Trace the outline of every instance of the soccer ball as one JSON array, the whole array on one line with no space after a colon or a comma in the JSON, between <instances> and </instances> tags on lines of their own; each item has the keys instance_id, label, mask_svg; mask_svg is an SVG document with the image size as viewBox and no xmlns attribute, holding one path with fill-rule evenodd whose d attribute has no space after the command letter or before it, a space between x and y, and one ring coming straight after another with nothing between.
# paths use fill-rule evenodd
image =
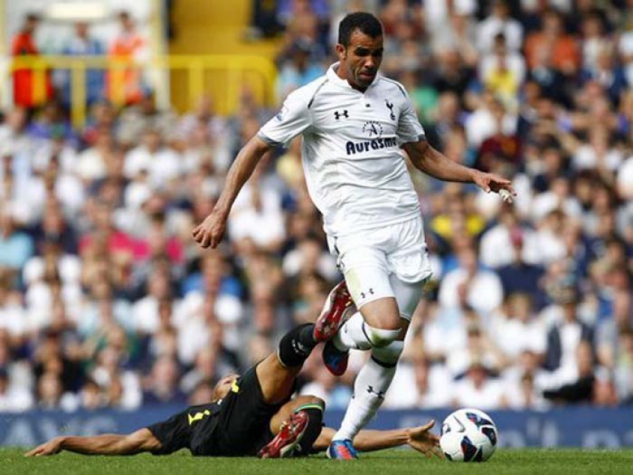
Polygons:
<instances>
[{"instance_id":1,"label":"soccer ball","mask_svg":"<svg viewBox=\"0 0 633 475\"><path fill-rule=\"evenodd\" d=\"M491 418L480 410L467 408L458 410L449 415L443 422L440 440L440 446L447 459L451 461L476 462L482 462L488 460L495 451L498 439L497 429Z\"/></svg>"}]
</instances>

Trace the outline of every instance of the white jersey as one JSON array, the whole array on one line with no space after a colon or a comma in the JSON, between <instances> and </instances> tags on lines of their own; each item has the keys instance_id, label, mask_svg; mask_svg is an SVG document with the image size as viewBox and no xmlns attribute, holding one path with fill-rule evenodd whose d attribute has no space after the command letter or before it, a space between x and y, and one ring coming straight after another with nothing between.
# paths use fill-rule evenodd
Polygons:
<instances>
[{"instance_id":1,"label":"white jersey","mask_svg":"<svg viewBox=\"0 0 633 475\"><path fill-rule=\"evenodd\" d=\"M302 159L308 190L313 201L323 215L325 231L332 236L340 236L361 230L399 223L420 215L419 201L412 184L400 146L406 143L425 140L424 131L418 120L412 104L403 87L399 83L378 75L364 93L352 88L347 81L337 76L337 62L328 71L326 75L295 91L287 97L280 112L260 129L258 137L269 144L276 146L284 146L299 134L303 134Z\"/></svg>"}]
</instances>

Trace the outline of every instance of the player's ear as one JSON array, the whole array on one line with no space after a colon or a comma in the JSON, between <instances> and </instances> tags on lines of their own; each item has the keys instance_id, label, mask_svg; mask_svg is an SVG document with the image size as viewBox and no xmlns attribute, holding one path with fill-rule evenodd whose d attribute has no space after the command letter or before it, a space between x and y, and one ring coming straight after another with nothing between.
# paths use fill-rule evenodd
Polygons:
<instances>
[{"instance_id":1,"label":"player's ear","mask_svg":"<svg viewBox=\"0 0 633 475\"><path fill-rule=\"evenodd\" d=\"M335 46L336 53L340 61L346 58L346 47L343 45L339 43Z\"/></svg>"}]
</instances>

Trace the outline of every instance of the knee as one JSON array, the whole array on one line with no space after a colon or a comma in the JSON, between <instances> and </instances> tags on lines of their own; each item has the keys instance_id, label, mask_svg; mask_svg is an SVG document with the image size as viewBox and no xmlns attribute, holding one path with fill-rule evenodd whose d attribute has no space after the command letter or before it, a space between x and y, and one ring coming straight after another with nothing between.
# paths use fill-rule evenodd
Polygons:
<instances>
[{"instance_id":1,"label":"knee","mask_svg":"<svg viewBox=\"0 0 633 475\"><path fill-rule=\"evenodd\" d=\"M317 396L311 395L303 395L305 396L300 396L297 400L299 404L297 411L307 406L318 407L322 410L325 410L326 403L323 399Z\"/></svg>"},{"instance_id":2,"label":"knee","mask_svg":"<svg viewBox=\"0 0 633 475\"><path fill-rule=\"evenodd\" d=\"M401 328L391 329L379 328L373 327L367 324L364 324L363 329L367 338L371 344L375 348L383 348L388 346L397 340L401 332Z\"/></svg>"},{"instance_id":3,"label":"knee","mask_svg":"<svg viewBox=\"0 0 633 475\"><path fill-rule=\"evenodd\" d=\"M322 398L315 396L309 396L307 404L318 406L323 410L325 410L326 403L325 402Z\"/></svg>"},{"instance_id":4,"label":"knee","mask_svg":"<svg viewBox=\"0 0 633 475\"><path fill-rule=\"evenodd\" d=\"M372 358L379 364L386 367L392 367L396 365L404 348L404 342L397 340L383 347L376 347L372 349Z\"/></svg>"}]
</instances>

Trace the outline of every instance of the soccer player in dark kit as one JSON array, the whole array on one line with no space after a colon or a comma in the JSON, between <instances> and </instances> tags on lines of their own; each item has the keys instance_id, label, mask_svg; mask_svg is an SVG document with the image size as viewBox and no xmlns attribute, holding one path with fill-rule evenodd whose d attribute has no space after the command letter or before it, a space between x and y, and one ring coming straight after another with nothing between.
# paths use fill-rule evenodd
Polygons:
<instances>
[{"instance_id":1,"label":"soccer player in dark kit","mask_svg":"<svg viewBox=\"0 0 633 475\"><path fill-rule=\"evenodd\" d=\"M216 386L214 399L211 403L191 407L165 421L154 424L127 435L112 434L89 437L62 436L53 439L27 452L27 456L53 455L65 450L83 454L116 455L129 455L146 452L158 455L166 455L187 447L194 456L258 456L262 458L275 458L308 454L327 449L335 432L332 428L322 427L324 402L315 396L301 396L291 399L297 375L314 347L320 342L329 341L338 331L351 304L351 299L345 283L341 282L330 293L324 309L315 324L307 324L296 327L281 339L277 353L270 355L241 376L231 375L224 377ZM438 446L438 437L430 432L432 421L423 426L410 429L384 431L361 431L355 440L356 447L362 451L378 450L407 444L422 453L441 455Z\"/></svg>"}]
</instances>

